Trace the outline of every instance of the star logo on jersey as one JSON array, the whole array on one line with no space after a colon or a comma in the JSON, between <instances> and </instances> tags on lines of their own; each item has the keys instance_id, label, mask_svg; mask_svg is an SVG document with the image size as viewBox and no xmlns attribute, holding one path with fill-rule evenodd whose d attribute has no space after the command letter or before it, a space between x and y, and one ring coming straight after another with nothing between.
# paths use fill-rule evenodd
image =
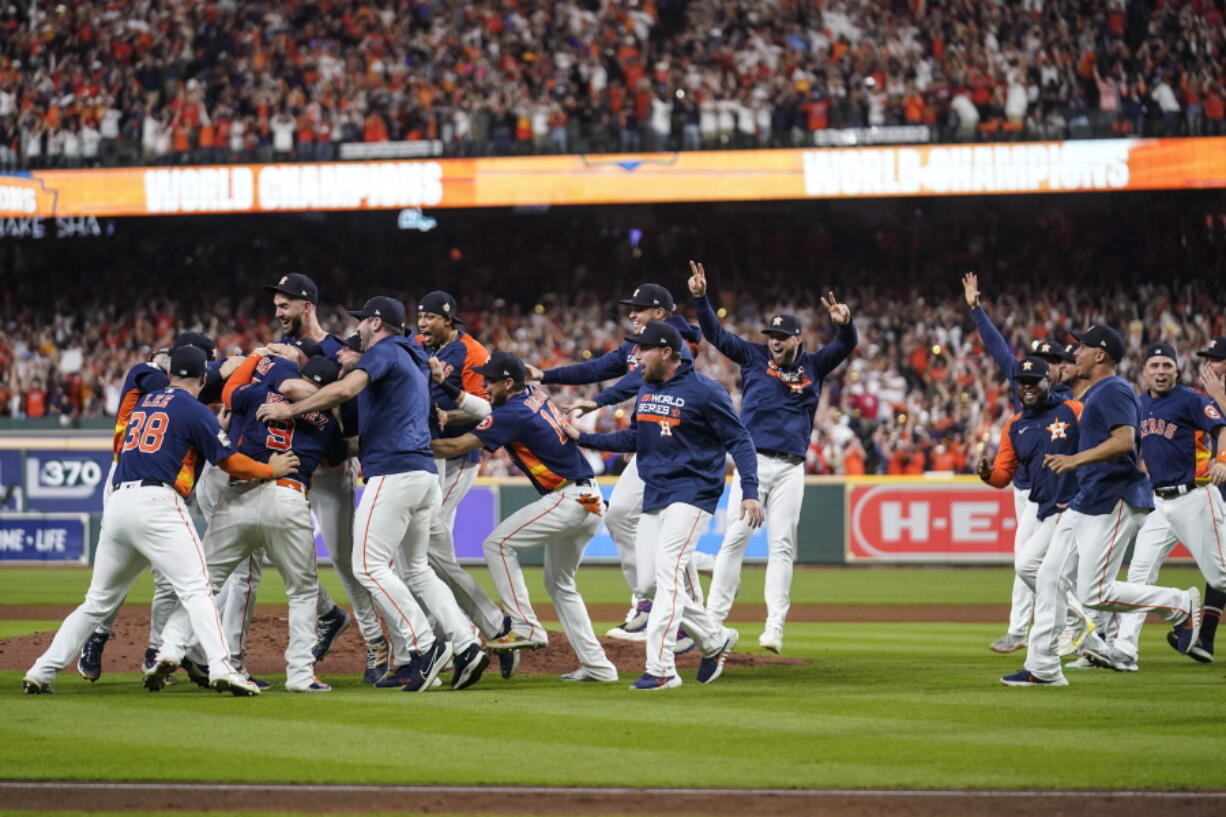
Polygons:
<instances>
[{"instance_id":1,"label":"star logo on jersey","mask_svg":"<svg viewBox=\"0 0 1226 817\"><path fill-rule=\"evenodd\" d=\"M666 421L662 421L657 424L660 431L660 436L665 437L672 437L672 424Z\"/></svg>"},{"instance_id":2,"label":"star logo on jersey","mask_svg":"<svg viewBox=\"0 0 1226 817\"><path fill-rule=\"evenodd\" d=\"M1051 433L1050 439L1053 441L1059 439L1068 439L1065 430L1071 426L1058 419L1045 428Z\"/></svg>"},{"instance_id":3,"label":"star logo on jersey","mask_svg":"<svg viewBox=\"0 0 1226 817\"><path fill-rule=\"evenodd\" d=\"M1204 412L1206 416L1213 420L1222 420L1222 415L1215 405L1211 404L1204 405Z\"/></svg>"}]
</instances>

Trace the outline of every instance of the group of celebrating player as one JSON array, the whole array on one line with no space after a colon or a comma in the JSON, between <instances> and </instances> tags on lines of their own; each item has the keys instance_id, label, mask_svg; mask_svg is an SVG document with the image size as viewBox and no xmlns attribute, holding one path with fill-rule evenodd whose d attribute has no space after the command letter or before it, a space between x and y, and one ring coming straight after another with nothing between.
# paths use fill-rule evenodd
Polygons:
<instances>
[{"instance_id":1,"label":"group of celebrating player","mask_svg":"<svg viewBox=\"0 0 1226 817\"><path fill-rule=\"evenodd\" d=\"M858 340L849 309L831 294L821 300L838 329L835 341L814 352L803 351L800 321L789 313L772 316L762 330L767 342L753 343L726 332L708 301L703 266L692 262L688 284L700 326L683 320L668 289L645 283L622 301L634 330L618 348L592 361L541 371L503 350L490 354L465 328L452 295L436 290L417 301L417 335L406 335L406 307L394 298L378 295L350 314L358 321L356 333L344 339L325 333L317 318L318 289L308 276L290 273L268 288L285 338L242 357L216 360L212 341L196 332L182 333L172 348L130 371L125 382L93 574L87 595L23 679L26 693L48 693L55 674L75 659L82 676L96 681L112 623L131 584L151 564L156 584L143 685L154 692L173 682L180 667L199 685L254 696L264 685L245 671L247 635L265 554L284 577L288 601L287 691L329 692L314 668L355 617L367 648L366 683L418 692L441 686L440 673L450 667L453 690L477 684L495 653L503 678L514 676L522 650L546 647L549 639L530 602L516 552L543 546L545 585L580 666L562 680L617 682L574 580L585 546L605 520L634 600L625 621L609 634L646 642L645 672L630 688L649 691L680 686L674 655L696 646L703 656L695 679L707 684L719 677L739 634L724 624L736 592L744 550L753 528L768 524L767 619L760 646L781 652L804 479L804 458L824 377L850 355ZM457 507L477 476L480 450L504 448L541 496L500 523L483 544L500 605L456 561L452 533ZM634 398L633 424L610 434L580 433L537 383L575 385L613 381L597 398L567 407L583 412ZM736 465L726 539L715 562L709 600L703 601L694 550L723 493L728 455ZM743 407L739 417L725 388L694 367L694 351L703 338L742 367ZM581 447L632 454L606 508ZM312 510L353 607L352 616L329 597L317 578ZM208 527L198 538L186 502L193 494ZM358 479L365 485L355 509L352 497Z\"/></svg>"},{"instance_id":2,"label":"group of celebrating player","mask_svg":"<svg viewBox=\"0 0 1226 817\"><path fill-rule=\"evenodd\" d=\"M1178 353L1169 343L1155 343L1144 348L1139 398L1130 384L1116 373L1128 349L1117 330L1099 323L1076 336L1077 343L1066 346L1041 340L1019 361L983 309L975 274L963 278L965 296L982 341L1011 382L1018 410L1005 425L995 461L981 460L978 476L998 489L1013 483L1016 498L1015 581L1009 631L989 647L1000 654L1028 648L1024 668L1000 679L1005 686L1066 686L1061 658L1080 654L1068 667L1137 671L1139 631L1150 612L1173 625L1166 639L1173 649L1204 663L1213 661L1213 643L1226 592L1226 508L1221 491L1226 482L1226 384L1226 338L1217 338L1195 353L1205 361L1199 378L1208 396L1179 384ZM1204 603L1197 587L1182 589L1154 586L1162 561L1179 541L1188 548L1206 579ZM1130 544L1133 548L1127 581L1116 580Z\"/></svg>"}]
</instances>

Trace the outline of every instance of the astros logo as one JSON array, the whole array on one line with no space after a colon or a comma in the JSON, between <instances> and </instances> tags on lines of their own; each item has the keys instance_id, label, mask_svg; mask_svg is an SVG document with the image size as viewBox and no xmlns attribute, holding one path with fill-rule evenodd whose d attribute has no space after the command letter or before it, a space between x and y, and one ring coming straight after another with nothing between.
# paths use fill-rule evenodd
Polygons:
<instances>
[{"instance_id":1,"label":"astros logo","mask_svg":"<svg viewBox=\"0 0 1226 817\"><path fill-rule=\"evenodd\" d=\"M783 318L780 316L776 316L772 321L772 325L777 326L781 325L783 322Z\"/></svg>"},{"instance_id":2,"label":"astros logo","mask_svg":"<svg viewBox=\"0 0 1226 817\"><path fill-rule=\"evenodd\" d=\"M1045 428L1051 433L1051 440L1063 439L1067 439L1065 431L1070 425L1060 420L1057 420Z\"/></svg>"}]
</instances>

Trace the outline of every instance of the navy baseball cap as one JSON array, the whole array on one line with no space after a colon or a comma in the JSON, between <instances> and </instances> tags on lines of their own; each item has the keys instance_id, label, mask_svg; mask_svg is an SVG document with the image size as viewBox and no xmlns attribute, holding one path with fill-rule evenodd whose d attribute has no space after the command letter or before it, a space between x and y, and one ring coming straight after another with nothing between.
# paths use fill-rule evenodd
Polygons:
<instances>
[{"instance_id":1,"label":"navy baseball cap","mask_svg":"<svg viewBox=\"0 0 1226 817\"><path fill-rule=\"evenodd\" d=\"M337 380L340 370L339 364L327 357L317 356L311 358L301 369L301 377L319 386L325 386Z\"/></svg>"},{"instance_id":2,"label":"navy baseball cap","mask_svg":"<svg viewBox=\"0 0 1226 817\"><path fill-rule=\"evenodd\" d=\"M1103 349L1117 363L1123 360L1125 353L1125 344L1121 335L1114 329L1105 325L1093 325L1079 334L1073 334L1074 338L1080 341L1083 346Z\"/></svg>"},{"instance_id":3,"label":"navy baseball cap","mask_svg":"<svg viewBox=\"0 0 1226 817\"><path fill-rule=\"evenodd\" d=\"M1153 357L1166 357L1177 363L1178 357L1175 349L1172 345L1164 343L1155 343L1146 347L1143 360L1147 361Z\"/></svg>"},{"instance_id":4,"label":"navy baseball cap","mask_svg":"<svg viewBox=\"0 0 1226 817\"><path fill-rule=\"evenodd\" d=\"M269 292L284 294L292 298L304 300L314 304L318 302L318 288L311 278L301 273L291 273L281 277L276 284L264 286L264 289Z\"/></svg>"},{"instance_id":5,"label":"navy baseball cap","mask_svg":"<svg viewBox=\"0 0 1226 817\"><path fill-rule=\"evenodd\" d=\"M1205 349L1196 352L1196 356L1220 360L1226 359L1226 337L1218 337L1211 340Z\"/></svg>"},{"instance_id":6,"label":"navy baseball cap","mask_svg":"<svg viewBox=\"0 0 1226 817\"><path fill-rule=\"evenodd\" d=\"M458 313L458 308L455 298L450 294L444 291L432 291L421 298L417 309L418 313L430 313L452 318L457 323L465 323Z\"/></svg>"},{"instance_id":7,"label":"navy baseball cap","mask_svg":"<svg viewBox=\"0 0 1226 817\"><path fill-rule=\"evenodd\" d=\"M1036 355L1032 355L1024 358L1016 363L1013 380L1041 380L1048 377L1050 373L1049 363L1044 359Z\"/></svg>"},{"instance_id":8,"label":"navy baseball cap","mask_svg":"<svg viewBox=\"0 0 1226 817\"><path fill-rule=\"evenodd\" d=\"M1071 346L1066 346L1047 340L1036 340L1032 343L1031 354L1037 357L1041 357L1050 363L1061 362L1075 362L1075 356L1070 352Z\"/></svg>"},{"instance_id":9,"label":"navy baseball cap","mask_svg":"<svg viewBox=\"0 0 1226 817\"><path fill-rule=\"evenodd\" d=\"M360 319L375 317L381 318L386 325L402 332L405 320L405 310L403 305L399 300L386 296L375 296L367 301L363 308L359 310L349 310L349 314Z\"/></svg>"},{"instance_id":10,"label":"navy baseball cap","mask_svg":"<svg viewBox=\"0 0 1226 817\"><path fill-rule=\"evenodd\" d=\"M171 352L184 347L191 346L199 349L205 353L206 360L213 360L215 357L215 344L213 340L202 333L193 331L188 331L180 334L171 346Z\"/></svg>"},{"instance_id":11,"label":"navy baseball cap","mask_svg":"<svg viewBox=\"0 0 1226 817\"><path fill-rule=\"evenodd\" d=\"M480 366L472 367L472 371L490 380L495 381L509 378L517 382L524 382L527 375L525 366L514 354L504 351L494 351L487 362Z\"/></svg>"},{"instance_id":12,"label":"navy baseball cap","mask_svg":"<svg viewBox=\"0 0 1226 817\"><path fill-rule=\"evenodd\" d=\"M801 334L802 328L799 320L793 315L785 313L781 313L773 316L769 319L766 326L761 330L764 334L773 335L795 336Z\"/></svg>"},{"instance_id":13,"label":"navy baseball cap","mask_svg":"<svg viewBox=\"0 0 1226 817\"><path fill-rule=\"evenodd\" d=\"M204 350L194 345L183 345L173 350L170 365L170 375L175 377L188 378L199 378L205 374L208 361Z\"/></svg>"},{"instance_id":14,"label":"navy baseball cap","mask_svg":"<svg viewBox=\"0 0 1226 817\"><path fill-rule=\"evenodd\" d=\"M288 344L301 350L308 359L322 355L323 351L319 343L309 338L297 338Z\"/></svg>"},{"instance_id":15,"label":"navy baseball cap","mask_svg":"<svg viewBox=\"0 0 1226 817\"><path fill-rule=\"evenodd\" d=\"M636 344L641 348L670 348L676 353L680 353L683 341L680 333L675 327L667 323L659 321L652 321L647 324L639 335L632 335L626 336L626 340Z\"/></svg>"},{"instance_id":16,"label":"navy baseball cap","mask_svg":"<svg viewBox=\"0 0 1226 817\"><path fill-rule=\"evenodd\" d=\"M362 352L362 343L360 335L357 332L345 338L342 342L343 346L355 352Z\"/></svg>"},{"instance_id":17,"label":"navy baseball cap","mask_svg":"<svg viewBox=\"0 0 1226 817\"><path fill-rule=\"evenodd\" d=\"M620 304L642 308L649 308L658 307L670 312L675 311L675 302L667 289L657 284L646 283L639 286L630 297L621 300Z\"/></svg>"}]
</instances>

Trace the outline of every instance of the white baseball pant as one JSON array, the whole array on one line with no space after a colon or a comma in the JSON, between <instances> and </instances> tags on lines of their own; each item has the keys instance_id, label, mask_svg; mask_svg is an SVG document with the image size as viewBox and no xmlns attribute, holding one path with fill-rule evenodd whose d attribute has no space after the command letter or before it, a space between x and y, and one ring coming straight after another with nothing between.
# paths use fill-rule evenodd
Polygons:
<instances>
[{"instance_id":1,"label":"white baseball pant","mask_svg":"<svg viewBox=\"0 0 1226 817\"><path fill-rule=\"evenodd\" d=\"M1028 592L1033 596L1035 590L1038 572L1054 538L1057 529L1064 514L1060 512L1049 516L1042 520L1038 520L1036 515L1028 537L1015 551L1015 579L1022 581ZM1066 627L1073 627L1083 618L1095 618L1097 624L1098 611L1086 611L1077 600L1070 577L1065 584L1066 605L1069 611L1066 621ZM1030 626L1030 620L1027 619L1020 634L1025 635Z\"/></svg>"},{"instance_id":2,"label":"white baseball pant","mask_svg":"<svg viewBox=\"0 0 1226 817\"><path fill-rule=\"evenodd\" d=\"M368 644L382 637L383 631L374 602L369 592L354 575L352 564L354 517L355 461L348 460L342 465L333 467L319 466L313 474L309 501L326 547L343 588L350 601L362 637ZM319 616L329 613L335 604L321 584Z\"/></svg>"},{"instance_id":3,"label":"white baseball pant","mask_svg":"<svg viewBox=\"0 0 1226 817\"><path fill-rule=\"evenodd\" d=\"M389 626L389 636L398 661L404 661L410 654L431 649L435 638L422 605L426 606L445 631L457 653L476 642L470 625L449 589L428 566L428 549L430 521L439 499L438 476L421 470L374 477L368 480L355 516L353 566L355 575L372 596ZM395 560L407 579L403 582L393 565Z\"/></svg>"},{"instance_id":4,"label":"white baseball pant","mask_svg":"<svg viewBox=\"0 0 1226 817\"><path fill-rule=\"evenodd\" d=\"M639 594L639 583L636 565L636 531L642 511L644 484L637 471L637 458L632 456L615 483L605 515L605 525L617 549L620 565L628 585L638 600L650 597Z\"/></svg>"},{"instance_id":5,"label":"white baseball pant","mask_svg":"<svg viewBox=\"0 0 1226 817\"><path fill-rule=\"evenodd\" d=\"M503 613L477 582L460 564L456 558L453 531L458 507L461 501L475 483L479 469L479 463L469 461L465 456L446 460L436 458L435 462L439 475L441 500L431 522L429 538L428 561L435 572L450 588L459 606L487 639L498 636L503 624Z\"/></svg>"},{"instance_id":6,"label":"white baseball pant","mask_svg":"<svg viewBox=\"0 0 1226 817\"><path fill-rule=\"evenodd\" d=\"M1014 492L1016 525L1014 540L1015 566L1017 570L1012 587L1010 617L1008 631L1012 635L1024 636L1029 628L1034 609L1034 599L1033 582L1027 583L1022 577L1021 569L1017 567L1023 551L1039 524L1038 516L1039 504L1029 501L1030 490L1015 488ZM1034 569L1032 576L1037 574L1037 562L1033 565ZM1042 562L1041 552L1038 556L1038 562Z\"/></svg>"},{"instance_id":7,"label":"white baseball pant","mask_svg":"<svg viewBox=\"0 0 1226 817\"><path fill-rule=\"evenodd\" d=\"M568 485L543 496L504 519L484 542L485 556L493 581L512 621L512 631L533 642L547 644L548 636L532 607L516 551L544 546L544 581L567 639L583 666L594 670L615 671L595 635L587 609L574 580L586 545L599 529L601 515L588 510L579 500L586 495L597 493L595 489ZM600 509L603 504L599 502L593 507Z\"/></svg>"},{"instance_id":8,"label":"white baseball pant","mask_svg":"<svg viewBox=\"0 0 1226 817\"><path fill-rule=\"evenodd\" d=\"M284 654L287 664L287 688L305 688L314 679L314 659L311 651L315 641L316 605L318 593L313 527L306 497L301 491L269 481L257 482L232 483L221 495L208 526L203 543L213 587L219 589L236 567L252 560L252 555L259 550L265 551L284 579L288 601L289 642ZM190 625L185 616L177 612L165 629L162 656L180 660L191 639Z\"/></svg>"},{"instance_id":9,"label":"white baseball pant","mask_svg":"<svg viewBox=\"0 0 1226 817\"><path fill-rule=\"evenodd\" d=\"M804 463L794 464L758 454L759 498L764 506L768 545L768 559L764 583L764 593L767 611L766 628L782 631L790 605L790 590L797 544L797 528L804 495ZM754 531L741 516L742 491L739 471L734 476L726 510L726 532L717 557L707 603L708 608L721 623L728 618L739 583L745 549Z\"/></svg>"},{"instance_id":10,"label":"white baseball pant","mask_svg":"<svg viewBox=\"0 0 1226 817\"><path fill-rule=\"evenodd\" d=\"M203 647L211 676L234 671L228 662L220 621L213 599L203 549L183 500L168 486L142 486L136 481L122 484L106 505L90 586L83 604L68 616L45 653L36 662L28 674L34 680L49 684L56 672L73 662L84 640L97 625L119 607L135 579L150 564L156 565L171 583Z\"/></svg>"},{"instance_id":11,"label":"white baseball pant","mask_svg":"<svg viewBox=\"0 0 1226 817\"><path fill-rule=\"evenodd\" d=\"M1192 555L1209 585L1217 589L1226 589L1226 505L1218 488L1206 485L1174 499L1165 499L1155 496L1156 511L1150 514L1137 538L1128 575L1128 582L1151 585L1157 580L1162 564L1177 543L1182 542ZM1115 643L1120 650L1136 659L1139 652L1139 637L1146 618L1145 614L1121 615L1120 630Z\"/></svg>"},{"instance_id":12,"label":"white baseball pant","mask_svg":"<svg viewBox=\"0 0 1226 817\"><path fill-rule=\"evenodd\" d=\"M692 568L692 555L698 539L712 516L709 512L688 503L673 503L664 508L642 513L636 533L637 571L643 595L654 600L647 626L646 651L646 673L663 677L676 675L674 649L678 625L682 626L705 654L717 650L724 644L724 628L714 615L693 598L686 588L688 570ZM652 586L645 585L642 578L647 575L653 576Z\"/></svg>"},{"instance_id":13,"label":"white baseball pant","mask_svg":"<svg viewBox=\"0 0 1226 817\"><path fill-rule=\"evenodd\" d=\"M1073 580L1077 599L1084 607L1115 612L1155 612L1172 623L1180 621L1188 614L1188 594L1181 590L1132 584L1116 580L1127 547L1142 525L1146 512L1119 500L1111 512L1093 516L1072 510L1064 512L1036 581L1035 611L1025 668L1041 679L1052 680L1062 675L1057 646L1066 607L1064 579Z\"/></svg>"}]
</instances>

